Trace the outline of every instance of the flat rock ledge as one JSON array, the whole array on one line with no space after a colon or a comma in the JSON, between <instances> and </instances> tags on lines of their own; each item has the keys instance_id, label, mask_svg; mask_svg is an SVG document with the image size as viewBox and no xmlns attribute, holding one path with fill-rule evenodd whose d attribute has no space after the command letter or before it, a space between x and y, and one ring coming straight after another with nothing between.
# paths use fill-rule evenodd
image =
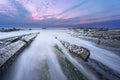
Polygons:
<instances>
[{"instance_id":1,"label":"flat rock ledge","mask_svg":"<svg viewBox=\"0 0 120 80\"><path fill-rule=\"evenodd\" d=\"M0 39L1 45L0 46L3 46L1 47L0 48L0 75L7 67L8 69L8 67L14 60L18 55L20 53L34 40L38 33L29 33L31 34L27 34L25 35L12 37L1 40Z\"/></svg>"},{"instance_id":2,"label":"flat rock ledge","mask_svg":"<svg viewBox=\"0 0 120 80\"><path fill-rule=\"evenodd\" d=\"M88 49L81 46L76 45L72 44L71 44L68 42L64 41L60 41L67 50L74 55L76 55L76 56L81 58L82 60L87 61L90 55L90 51Z\"/></svg>"}]
</instances>

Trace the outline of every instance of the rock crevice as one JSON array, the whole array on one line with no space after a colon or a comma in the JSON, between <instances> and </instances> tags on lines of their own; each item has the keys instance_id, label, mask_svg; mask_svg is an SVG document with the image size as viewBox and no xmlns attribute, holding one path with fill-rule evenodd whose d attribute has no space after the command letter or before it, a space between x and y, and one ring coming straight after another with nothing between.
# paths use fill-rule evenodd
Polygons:
<instances>
[{"instance_id":1,"label":"rock crevice","mask_svg":"<svg viewBox=\"0 0 120 80\"><path fill-rule=\"evenodd\" d=\"M19 54L20 53L34 40L38 33L30 33L32 34L28 34L20 36L9 38L2 40L1 41L2 46L1 44L0 47L1 45L0 50L0 75L3 71L4 72L5 69L9 67L9 66Z\"/></svg>"}]
</instances>

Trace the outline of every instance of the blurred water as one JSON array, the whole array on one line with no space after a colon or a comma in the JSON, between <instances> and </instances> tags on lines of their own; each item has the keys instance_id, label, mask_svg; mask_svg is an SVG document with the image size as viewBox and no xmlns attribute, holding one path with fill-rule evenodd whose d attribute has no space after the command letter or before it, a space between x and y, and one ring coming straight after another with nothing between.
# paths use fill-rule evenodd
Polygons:
<instances>
[{"instance_id":1,"label":"blurred water","mask_svg":"<svg viewBox=\"0 0 120 80\"><path fill-rule=\"evenodd\" d=\"M96 60L102 63L108 67L114 70L120 74L120 57L114 53L104 49L97 47L96 46L94 43L80 39L72 37L69 35L65 33L57 33L56 35L59 39L67 41L73 44L74 44L85 47L85 48L89 49L91 54L90 57L91 58ZM63 37L64 36L66 37Z\"/></svg>"},{"instance_id":2,"label":"blurred water","mask_svg":"<svg viewBox=\"0 0 120 80\"><path fill-rule=\"evenodd\" d=\"M30 46L29 48L28 48L21 54L10 68L8 72L6 73L5 78L4 80L46 80L43 78L47 77L51 80L67 80L67 79L62 70L61 71L61 66L60 66L56 56L54 52L51 48L54 44L58 44L64 53L67 58L87 77L91 80L97 80L96 76L88 69L83 66L83 65L78 63L66 50L61 44L59 41L58 41L59 39L67 41L73 44L76 44L84 47L89 49L91 53L90 58L94 59L102 63L112 69L120 73L120 60L119 56L118 56L111 52L107 50L96 47L93 43L79 39L71 37L71 36L65 33L65 30L39 30L40 33ZM33 32L37 32L35 31L17 31L19 32L1 33L0 34L2 37L0 35L0 38L10 37L20 35L29 33ZM55 36L57 36L58 40L57 39L55 39ZM4 37L3 35L4 33Z\"/></svg>"},{"instance_id":3,"label":"blurred water","mask_svg":"<svg viewBox=\"0 0 120 80\"><path fill-rule=\"evenodd\" d=\"M40 33L34 41L30 46L29 48L28 48L21 54L10 68L8 72L6 73L4 79L2 80L46 80L48 76L48 79L53 80L66 80L66 78L62 71L60 66L58 62L54 52L52 51L50 47L54 44L54 37L49 35L46 31L40 31ZM25 33L27 33L26 31Z\"/></svg>"}]
</instances>

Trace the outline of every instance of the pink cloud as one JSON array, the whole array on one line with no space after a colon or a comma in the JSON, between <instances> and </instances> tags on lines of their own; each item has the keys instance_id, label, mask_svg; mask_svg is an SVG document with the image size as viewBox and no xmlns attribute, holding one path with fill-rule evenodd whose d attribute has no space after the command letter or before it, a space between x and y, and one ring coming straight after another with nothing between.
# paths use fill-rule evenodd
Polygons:
<instances>
[{"instance_id":1,"label":"pink cloud","mask_svg":"<svg viewBox=\"0 0 120 80\"><path fill-rule=\"evenodd\" d=\"M17 12L16 8L12 6L12 4L7 0L4 0L0 1L0 13L7 15L11 17L14 17L17 13Z\"/></svg>"}]
</instances>

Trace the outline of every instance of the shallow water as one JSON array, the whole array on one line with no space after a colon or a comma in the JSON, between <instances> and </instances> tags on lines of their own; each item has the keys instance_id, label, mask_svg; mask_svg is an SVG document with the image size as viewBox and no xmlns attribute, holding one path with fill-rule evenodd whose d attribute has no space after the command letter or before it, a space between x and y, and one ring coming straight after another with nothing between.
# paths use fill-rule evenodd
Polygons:
<instances>
[{"instance_id":1,"label":"shallow water","mask_svg":"<svg viewBox=\"0 0 120 80\"><path fill-rule=\"evenodd\" d=\"M69 54L66 50L61 44L58 40L64 40L70 42L70 43L79 45L89 49L91 53L90 58L94 59L102 63L112 69L120 73L120 60L119 56L118 56L111 52L107 50L96 47L93 43L75 38L72 37L65 33L66 30L40 30L38 31L22 31L6 33L1 33L0 34L1 35L5 34L4 35L4 37L2 36L2 37L0 36L0 38L4 38L9 37L25 34L33 32L40 32L40 33L37 37L27 49L20 55L9 69L5 75L4 79L2 80L67 80L67 79L62 70L60 65L54 52L51 48L52 47L56 44L61 48L65 55L71 63L79 69L85 76L91 80L97 80L96 76L89 70L85 68L82 64L80 64L70 55ZM57 37L57 39L54 38Z\"/></svg>"},{"instance_id":2,"label":"shallow water","mask_svg":"<svg viewBox=\"0 0 120 80\"><path fill-rule=\"evenodd\" d=\"M57 34L56 37L57 35L59 39L67 41L73 44L74 44L85 47L85 48L89 49L91 54L90 57L91 58L96 60L102 63L108 67L114 70L120 74L120 66L119 68L120 64L120 57L112 52L109 51L101 48L97 47L96 46L94 43L80 39L71 37L70 35L63 33L61 35ZM63 34L65 37L62 37Z\"/></svg>"},{"instance_id":3,"label":"shallow water","mask_svg":"<svg viewBox=\"0 0 120 80\"><path fill-rule=\"evenodd\" d=\"M48 79L53 80L57 79L58 80L66 80L66 78L63 73L58 62L56 57L53 51L51 50L50 45L53 44L54 37L53 37L48 34L45 33L47 32L41 32L30 46L29 48L28 48L21 54L10 68L8 72L7 72L5 77L4 80L44 80ZM27 33L26 31L25 33Z\"/></svg>"}]
</instances>

